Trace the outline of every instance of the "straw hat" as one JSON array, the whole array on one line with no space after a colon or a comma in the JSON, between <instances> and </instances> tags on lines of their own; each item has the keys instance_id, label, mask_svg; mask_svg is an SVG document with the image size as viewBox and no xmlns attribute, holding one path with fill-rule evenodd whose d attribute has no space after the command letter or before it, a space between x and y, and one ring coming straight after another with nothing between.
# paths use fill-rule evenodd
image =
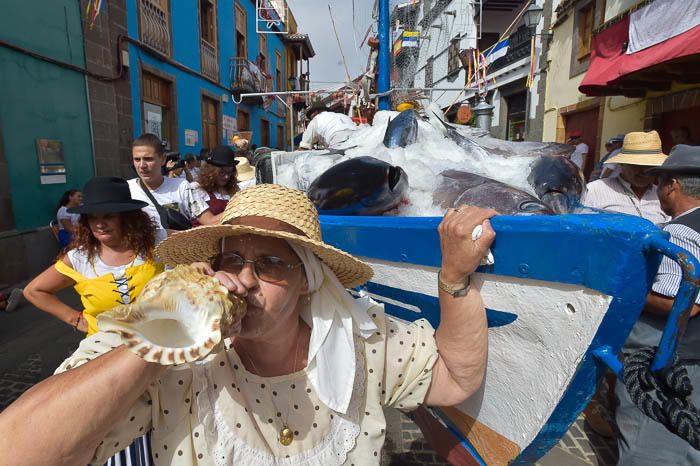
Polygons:
<instances>
[{"instance_id":1,"label":"straw hat","mask_svg":"<svg viewBox=\"0 0 700 466\"><path fill-rule=\"evenodd\" d=\"M236 169L237 171L237 178L238 182L252 180L255 176L255 168L251 166L247 158L245 157L236 157L235 159L237 163Z\"/></svg>"},{"instance_id":2,"label":"straw hat","mask_svg":"<svg viewBox=\"0 0 700 466\"><path fill-rule=\"evenodd\" d=\"M190 230L175 233L157 246L155 254L170 266L206 261L220 252L221 239L230 236L250 234L284 239L309 249L330 268L345 287L351 288L366 283L373 275L371 267L347 253L327 244L322 241L318 212L304 193L280 185L262 184L241 191L231 198L223 214L220 225L201 226ZM272 229L264 225L281 221L287 226L286 230Z\"/></svg>"},{"instance_id":3,"label":"straw hat","mask_svg":"<svg viewBox=\"0 0 700 466\"><path fill-rule=\"evenodd\" d=\"M649 132L633 132L627 133L624 137L623 145L619 153L606 161L605 164L626 164L646 166L659 166L666 160L667 155L662 152L662 146L659 134L654 130Z\"/></svg>"}]
</instances>

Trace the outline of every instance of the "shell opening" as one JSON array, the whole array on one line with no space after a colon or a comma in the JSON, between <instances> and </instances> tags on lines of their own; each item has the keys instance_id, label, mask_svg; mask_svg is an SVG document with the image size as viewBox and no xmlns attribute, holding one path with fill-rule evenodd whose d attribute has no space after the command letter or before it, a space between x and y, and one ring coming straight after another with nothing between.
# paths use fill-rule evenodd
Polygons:
<instances>
[{"instance_id":1,"label":"shell opening","mask_svg":"<svg viewBox=\"0 0 700 466\"><path fill-rule=\"evenodd\" d=\"M193 337L192 330L188 324L180 320L169 318L160 319L143 322L139 330L145 339L158 346L169 348L179 348L185 346L191 346L197 342Z\"/></svg>"}]
</instances>

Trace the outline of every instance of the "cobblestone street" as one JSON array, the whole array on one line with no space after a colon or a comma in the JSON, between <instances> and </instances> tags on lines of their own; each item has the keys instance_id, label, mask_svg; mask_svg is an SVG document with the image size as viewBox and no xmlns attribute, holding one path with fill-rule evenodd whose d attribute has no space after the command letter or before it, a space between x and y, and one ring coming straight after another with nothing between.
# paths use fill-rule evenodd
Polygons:
<instances>
[{"instance_id":1,"label":"cobblestone street","mask_svg":"<svg viewBox=\"0 0 700 466\"><path fill-rule=\"evenodd\" d=\"M80 341L81 335L72 331L69 326L40 311L23 301L14 313L0 313L0 411L33 385L49 376L65 357L71 353ZM407 414L388 409L385 413L387 421L387 439L383 453L382 464L386 466L447 466L447 462L437 454L425 440L420 430ZM560 443L539 462L539 466L577 466L581 465L612 466L616 463L617 451L615 443L598 436L587 427L581 415ZM61 293L62 299L78 307L77 296L69 289Z\"/></svg>"}]
</instances>

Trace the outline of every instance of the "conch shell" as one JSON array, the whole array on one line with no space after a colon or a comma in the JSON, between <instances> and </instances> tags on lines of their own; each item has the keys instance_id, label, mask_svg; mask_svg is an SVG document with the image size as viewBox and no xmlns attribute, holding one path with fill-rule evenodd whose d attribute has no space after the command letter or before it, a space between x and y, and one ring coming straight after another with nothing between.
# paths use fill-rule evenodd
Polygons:
<instances>
[{"instance_id":1,"label":"conch shell","mask_svg":"<svg viewBox=\"0 0 700 466\"><path fill-rule=\"evenodd\" d=\"M245 313L245 301L233 295L217 280L202 273L188 265L180 265L153 278L145 287L135 303L116 307L97 316L97 323L101 331L118 333L131 351L147 361L165 365L173 365L200 360L207 356L223 339L240 331L241 319Z\"/></svg>"}]
</instances>

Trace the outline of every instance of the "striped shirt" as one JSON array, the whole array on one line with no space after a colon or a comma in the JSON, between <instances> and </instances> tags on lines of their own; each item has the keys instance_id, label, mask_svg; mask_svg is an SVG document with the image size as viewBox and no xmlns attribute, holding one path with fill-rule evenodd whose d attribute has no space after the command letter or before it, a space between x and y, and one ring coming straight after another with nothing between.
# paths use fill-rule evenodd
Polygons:
<instances>
[{"instance_id":1,"label":"striped shirt","mask_svg":"<svg viewBox=\"0 0 700 466\"><path fill-rule=\"evenodd\" d=\"M685 212L663 226L663 230L670 233L670 242L685 249L695 257L700 259L700 206ZM623 350L635 350L645 346L651 346L658 345L665 326L667 317L643 312L631 333ZM656 276L652 285L652 291L668 298L674 298L678 292L682 276L682 270L676 262L664 256L661 262ZM679 355L682 359L700 359L700 318L694 317L689 320L684 337L680 340ZM695 299L695 304L700 304L700 296Z\"/></svg>"},{"instance_id":2,"label":"striped shirt","mask_svg":"<svg viewBox=\"0 0 700 466\"><path fill-rule=\"evenodd\" d=\"M582 202L587 207L632 215L644 218L655 224L664 223L671 219L662 211L657 194L657 187L653 185L647 189L640 200L632 189L630 183L618 176L598 180L588 183L587 192Z\"/></svg>"}]
</instances>

